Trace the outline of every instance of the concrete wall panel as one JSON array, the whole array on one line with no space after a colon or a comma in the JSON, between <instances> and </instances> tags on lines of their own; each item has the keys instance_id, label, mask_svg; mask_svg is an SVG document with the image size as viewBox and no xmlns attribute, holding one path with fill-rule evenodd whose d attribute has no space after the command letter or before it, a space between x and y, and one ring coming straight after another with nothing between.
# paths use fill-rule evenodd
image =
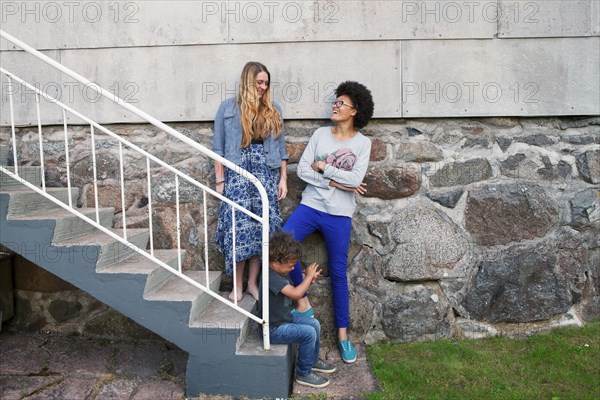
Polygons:
<instances>
[{"instance_id":1,"label":"concrete wall panel","mask_svg":"<svg viewBox=\"0 0 600 400\"><path fill-rule=\"evenodd\" d=\"M597 0L499 0L498 17L498 37L503 38L532 37L560 37L583 36L600 36L599 17L600 9Z\"/></svg>"},{"instance_id":2,"label":"concrete wall panel","mask_svg":"<svg viewBox=\"0 0 600 400\"><path fill-rule=\"evenodd\" d=\"M460 2L447 0L399 1L318 0L310 1L247 1L55 2L44 1L18 2L0 0L2 28L37 47L57 49L48 53L73 69L145 111L165 121L211 120L221 99L235 94L240 71L246 60L262 61L272 70L274 98L285 108L286 118L326 118L333 89L344 79L363 81L373 92L376 102L375 117L494 115L561 115L598 114L599 80L600 1L590 0L487 0L476 2ZM77 104L83 112L103 122L133 122L139 119L98 98L93 90L44 66L36 73L34 67L41 64L20 51L2 51L2 66L23 75L69 104ZM33 123L36 109L16 104L17 123ZM60 113L43 105L43 118L61 123ZM8 122L6 84L3 79L2 124ZM497 17L500 34L505 40L494 39ZM536 36L575 36L571 38L540 38ZM13 48L0 40L0 48ZM429 40L391 40L395 38Z\"/></svg>"},{"instance_id":3,"label":"concrete wall panel","mask_svg":"<svg viewBox=\"0 0 600 400\"><path fill-rule=\"evenodd\" d=\"M584 38L488 40L442 41L411 41L403 44L403 71L402 92L404 117L504 116L591 115L600 114L600 53L600 38Z\"/></svg>"},{"instance_id":4,"label":"concrete wall panel","mask_svg":"<svg viewBox=\"0 0 600 400\"><path fill-rule=\"evenodd\" d=\"M401 106L398 91L400 84L400 42L379 41L378 42L330 42L160 47L81 50L66 50L58 52L63 64L119 96L128 102L163 121L183 121L212 120L221 101L235 95L241 69L248 60L256 60L265 63L271 71L274 99L283 106L286 118L328 118L333 90L343 80L356 80L362 82L372 90L376 105L376 116L381 117L399 117ZM73 83L73 79L53 74L51 81L64 88L75 87L64 98L67 103L86 115L101 122L136 122L140 119L97 97L93 88ZM30 56L21 52L4 52L17 60L10 65L24 65ZM34 81L43 86L47 84L44 77L34 76ZM112 61L103 64L103 59Z\"/></svg>"},{"instance_id":5,"label":"concrete wall panel","mask_svg":"<svg viewBox=\"0 0 600 400\"><path fill-rule=\"evenodd\" d=\"M387 1L339 0L225 1L221 0L129 1L4 1L0 2L1 19L4 30L37 49L62 49L206 44L302 41L417 39L468 38L493 38L497 29L496 18L497 0L485 0L478 2L460 2L448 0L426 1L403 0Z\"/></svg>"},{"instance_id":6,"label":"concrete wall panel","mask_svg":"<svg viewBox=\"0 0 600 400\"><path fill-rule=\"evenodd\" d=\"M44 63L23 52L0 52L2 67L51 96L60 101L67 99L69 95L69 88L64 85L61 73L49 67ZM0 125L10 125L11 117L10 102L9 98L12 97L15 121L16 125L37 125L36 96L34 91L14 80L10 82L4 74L0 74ZM40 111L42 123L55 123L62 120L62 113L50 100L46 100L40 95ZM55 60L59 60L59 51L42 52Z\"/></svg>"},{"instance_id":7,"label":"concrete wall panel","mask_svg":"<svg viewBox=\"0 0 600 400\"><path fill-rule=\"evenodd\" d=\"M223 43L227 42L227 24L221 22L221 18L212 18L209 10L226 1L199 1L187 0L165 1L11 1L1 0L0 5L0 20L5 31L37 49L60 49L147 46ZM4 43L0 49L7 49Z\"/></svg>"},{"instance_id":8,"label":"concrete wall panel","mask_svg":"<svg viewBox=\"0 0 600 400\"><path fill-rule=\"evenodd\" d=\"M486 0L479 2L461 2L445 0L431 1L398 0L394 1L368 1L360 0L329 1L319 0L313 1L252 2L230 2L230 12L234 12L241 17L237 20L230 19L230 42L240 43L247 42L300 41L345 40L432 39L451 38L493 38L497 29L495 15L497 0Z\"/></svg>"}]
</instances>

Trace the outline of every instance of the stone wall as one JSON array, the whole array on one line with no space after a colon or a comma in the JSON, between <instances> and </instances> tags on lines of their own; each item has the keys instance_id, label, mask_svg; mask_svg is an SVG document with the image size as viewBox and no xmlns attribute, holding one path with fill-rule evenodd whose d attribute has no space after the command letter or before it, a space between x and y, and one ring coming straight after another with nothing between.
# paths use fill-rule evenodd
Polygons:
<instances>
[{"instance_id":1,"label":"stone wall","mask_svg":"<svg viewBox=\"0 0 600 400\"><path fill-rule=\"evenodd\" d=\"M349 267L352 339L370 342L385 340L401 342L456 337L481 337L499 334L517 336L564 325L577 325L600 317L600 118L506 118L399 120L374 120L364 131L374 142L367 179L368 194L360 198L354 218ZM125 209L128 227L148 227L145 160L125 151L126 201L121 205L116 144L105 135L96 136L100 206L116 207L114 226L122 226L121 214ZM199 180L214 183L212 163L148 125L113 125L111 129ZM17 310L39 311L40 298L46 298L44 312L18 327L84 330L69 321L98 312L79 291L61 288L76 296L54 300L47 290L33 291L17 286ZM203 201L201 192L185 185L181 187L182 243L187 252L183 263L186 269L198 269L204 266ZM175 245L173 177L153 164L152 198L155 248L166 248ZM82 188L79 204L90 207L94 201L88 127L69 127L69 144L74 184ZM287 121L286 132L290 157L288 198L281 203L286 218L298 203L304 184L295 176L296 164L313 130L327 121L295 121ZM63 127L45 127L44 157L50 184L65 185ZM325 341L335 338L327 273L312 290L311 297L323 326ZM36 128L18 128L21 164L40 164ZM223 261L213 242L218 203L208 200L207 209L209 232L207 242L211 269L223 269ZM212 123L181 123L172 126L203 145L212 145ZM305 261L318 261L326 269L326 252L319 234L305 240ZM0 134L3 144L10 140L9 131L3 127ZM104 329L116 334L108 316Z\"/></svg>"}]
</instances>

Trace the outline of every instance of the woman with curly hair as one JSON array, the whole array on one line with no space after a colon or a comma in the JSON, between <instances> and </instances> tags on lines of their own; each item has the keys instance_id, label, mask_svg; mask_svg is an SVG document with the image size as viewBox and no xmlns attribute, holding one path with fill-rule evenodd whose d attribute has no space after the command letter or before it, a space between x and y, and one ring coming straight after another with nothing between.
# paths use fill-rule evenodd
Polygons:
<instances>
[{"instance_id":1,"label":"woman with curly hair","mask_svg":"<svg viewBox=\"0 0 600 400\"><path fill-rule=\"evenodd\" d=\"M270 234L281 229L282 219L279 203L287 194L287 163L288 155L285 148L283 119L280 107L272 101L270 87L271 76L267 68L259 62L247 62L242 71L237 96L223 101L218 110L214 125L214 151L254 175L266 189L269 202L269 212ZM236 259L233 261L233 243L231 207L224 202L220 205L216 239L219 249L225 256L227 274L232 275L234 262L236 266L235 286L237 291L228 294L231 301L240 301L243 296L243 281L245 262L249 262L248 284L247 291L258 301L258 288L257 281L260 270L260 257L262 250L262 225L241 211L236 213L236 232L235 239ZM221 163L215 161L216 191L250 211L258 215L262 215L262 208L260 194L252 182L242 174L230 169L225 169Z\"/></svg>"},{"instance_id":2,"label":"woman with curly hair","mask_svg":"<svg viewBox=\"0 0 600 400\"><path fill-rule=\"evenodd\" d=\"M357 82L347 81L339 85L335 92L337 99L332 102L332 113L330 118L335 125L317 129L309 141L298 165L298 176L308 184L302 194L301 204L297 207L287 221L283 229L293 234L296 240L301 241L314 231L320 231L324 237L328 255L328 264L332 290L335 321L338 331L338 345L344 363L353 363L356 359L356 352L353 345L348 339L347 329L349 325L349 301L348 282L346 272L352 222L352 216L356 206L355 194L365 194L365 186L362 182L367 170L371 148L371 141L358 131L367 125L373 114L374 105L370 91L363 85ZM305 295L298 303L295 313L307 316L315 315L308 299ZM291 275L292 281L297 287L302 281L301 263L297 263Z\"/></svg>"}]
</instances>

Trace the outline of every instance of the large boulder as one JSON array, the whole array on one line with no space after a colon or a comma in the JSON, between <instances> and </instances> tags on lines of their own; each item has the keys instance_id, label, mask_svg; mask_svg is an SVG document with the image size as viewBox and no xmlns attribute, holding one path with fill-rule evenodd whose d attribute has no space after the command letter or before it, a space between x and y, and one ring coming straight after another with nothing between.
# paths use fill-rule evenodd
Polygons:
<instances>
[{"instance_id":1,"label":"large boulder","mask_svg":"<svg viewBox=\"0 0 600 400\"><path fill-rule=\"evenodd\" d=\"M431 186L438 187L461 186L476 182L482 181L492 177L492 169L490 163L485 159L473 159L469 161L449 163L434 173L429 179Z\"/></svg>"},{"instance_id":2,"label":"large boulder","mask_svg":"<svg viewBox=\"0 0 600 400\"><path fill-rule=\"evenodd\" d=\"M384 200L390 200L403 198L411 196L419 191L421 184L421 179L419 170L417 168L405 167L386 169L375 167L369 169L364 181L367 185L367 191L363 197L375 197Z\"/></svg>"},{"instance_id":3,"label":"large boulder","mask_svg":"<svg viewBox=\"0 0 600 400\"><path fill-rule=\"evenodd\" d=\"M389 223L389 236L396 245L391 253L384 258L384 274L387 279L397 281L410 281L433 280L451 277L464 276L465 259L469 248L468 241L463 234L461 228L453 222L441 211L434 207L429 207L422 205L414 205L400 210Z\"/></svg>"},{"instance_id":4,"label":"large boulder","mask_svg":"<svg viewBox=\"0 0 600 400\"><path fill-rule=\"evenodd\" d=\"M590 250L590 270L586 275L586 280L583 290L581 303L579 304L578 309L579 313L584 320L589 321L599 320L600 316L600 243L596 243L596 247Z\"/></svg>"},{"instance_id":5,"label":"large boulder","mask_svg":"<svg viewBox=\"0 0 600 400\"><path fill-rule=\"evenodd\" d=\"M572 169L571 165L558 157L558 155L553 155L552 159L545 153L534 148L530 148L509 156L500 163L500 169L502 174L512 178L530 180L547 180L568 179L572 174Z\"/></svg>"},{"instance_id":6,"label":"large boulder","mask_svg":"<svg viewBox=\"0 0 600 400\"><path fill-rule=\"evenodd\" d=\"M535 185L521 184L493 184L473 189L468 192L465 213L465 227L479 245L500 245L543 237L556 223L559 217L557 203L540 187Z\"/></svg>"},{"instance_id":7,"label":"large boulder","mask_svg":"<svg viewBox=\"0 0 600 400\"><path fill-rule=\"evenodd\" d=\"M352 334L362 338L371 330L375 318L376 310L382 299L386 296L385 283L382 272L382 257L373 249L367 246L362 246L361 250L356 256L348 267L348 274L350 293L350 317Z\"/></svg>"},{"instance_id":8,"label":"large boulder","mask_svg":"<svg viewBox=\"0 0 600 400\"><path fill-rule=\"evenodd\" d=\"M425 162L434 162L443 160L443 152L439 147L432 143L420 141L422 142L416 142L400 143L396 156L396 158L405 162L416 162L420 163Z\"/></svg>"},{"instance_id":9,"label":"large boulder","mask_svg":"<svg viewBox=\"0 0 600 400\"><path fill-rule=\"evenodd\" d=\"M371 148L370 161L382 161L386 159L387 157L387 147L386 143L381 140L377 139L373 139L371 143Z\"/></svg>"},{"instance_id":10,"label":"large boulder","mask_svg":"<svg viewBox=\"0 0 600 400\"><path fill-rule=\"evenodd\" d=\"M568 311L573 304L573 297L566 280L555 268L557 261L556 255L539 253L534 249L514 255L481 261L477 267L477 272L463 301L463 306L473 319L495 323L507 322L512 323L523 323L544 320L561 315Z\"/></svg>"},{"instance_id":11,"label":"large boulder","mask_svg":"<svg viewBox=\"0 0 600 400\"><path fill-rule=\"evenodd\" d=\"M436 340L452 337L452 324L451 307L439 287L418 285L412 285L404 293L386 298L382 305L382 315L381 324L383 331L388 339L394 342L409 342L417 340Z\"/></svg>"}]
</instances>

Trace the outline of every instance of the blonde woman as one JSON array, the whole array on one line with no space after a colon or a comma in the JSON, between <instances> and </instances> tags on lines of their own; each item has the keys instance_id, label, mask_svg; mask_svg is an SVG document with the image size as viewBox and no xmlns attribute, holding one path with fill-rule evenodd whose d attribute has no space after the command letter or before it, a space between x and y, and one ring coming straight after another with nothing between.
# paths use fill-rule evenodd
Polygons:
<instances>
[{"instance_id":1,"label":"blonde woman","mask_svg":"<svg viewBox=\"0 0 600 400\"><path fill-rule=\"evenodd\" d=\"M267 191L270 213L270 234L280 230L282 226L282 218L279 203L287 194L287 163L288 155L285 148L283 119L280 107L272 101L270 88L271 76L266 67L258 62L249 62L243 67L237 97L228 99L221 103L216 116L214 126L214 151L252 174L259 179ZM262 226L243 212L236 212L236 244L236 260L233 260L233 243L231 207L224 202L220 205L216 239L219 249L225 256L227 274L232 275L234 261L236 265L236 292L232 291L229 295L231 301L240 301L243 296L243 279L246 260L249 264L247 292L258 301L258 288L257 281L260 270L260 258L262 250ZM251 181L235 171L224 167L221 163L215 162L216 191L259 216L262 212L261 199L257 189Z\"/></svg>"}]
</instances>

